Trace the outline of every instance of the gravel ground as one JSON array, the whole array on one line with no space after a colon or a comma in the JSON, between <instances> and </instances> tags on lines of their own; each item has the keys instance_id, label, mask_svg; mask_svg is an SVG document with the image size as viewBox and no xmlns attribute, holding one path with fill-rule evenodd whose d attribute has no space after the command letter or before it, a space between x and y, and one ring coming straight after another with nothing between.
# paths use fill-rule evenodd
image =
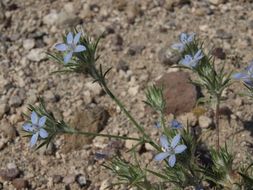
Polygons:
<instances>
[{"instance_id":1,"label":"gravel ground","mask_svg":"<svg viewBox=\"0 0 253 190\"><path fill-rule=\"evenodd\" d=\"M136 131L114 103L104 94L98 85L93 85L91 78L75 74L61 75L50 75L50 72L60 69L60 66L47 59L45 52L50 51L55 43L61 41L61 35L66 32L72 27L77 25L86 32L97 36L105 31L105 35L100 44L101 63L105 68L113 67L108 76L108 84L111 89L125 104L127 108L145 127L155 139L159 139L159 132L153 126L156 116L148 110L142 102L145 98L144 90L149 85L155 83L159 78L170 84L166 77L176 70L170 67L178 60L172 53L170 46L177 41L180 32L195 32L200 39L204 40L207 49L215 48L217 65L226 62L226 70L239 70L245 67L252 58L253 22L253 2L249 0L188 0L135 0L131 1L123 0L69 0L0 0L0 6L0 118L0 175L0 189L10 189L26 187L30 189L75 189L104 190L115 178L101 166L102 161L96 161L94 157L95 151L111 151L112 154L120 151L122 155L128 159L126 152L134 143L130 141L124 142L114 141L99 137L92 139L76 138L65 136L57 137L47 149L42 149L36 152L28 148L28 138L22 138L22 125L25 121L21 113L26 112L28 104L38 105L38 97L44 97L48 107L59 119L63 118L67 122L71 123L79 129L124 135L139 136ZM235 162L240 163L253 155L253 143L252 100L238 95L245 90L239 82L225 90L222 108L224 113L221 118L221 132L222 142L233 139L231 146L236 156ZM206 128L211 127L213 120L211 109L199 116L195 108L189 106L189 110L180 110L176 113L172 111L167 116L167 121L171 120L174 113L183 123L188 119L192 127L202 132L204 140L213 145L214 131ZM153 156L157 153L146 145L140 156L145 166L161 168L160 164L153 162ZM123 186L117 186L113 189L129 189ZM176 99L175 103L180 103L181 99ZM185 93L181 90L175 93ZM197 102L194 98L189 101ZM2 171L9 171L8 175Z\"/></svg>"}]
</instances>

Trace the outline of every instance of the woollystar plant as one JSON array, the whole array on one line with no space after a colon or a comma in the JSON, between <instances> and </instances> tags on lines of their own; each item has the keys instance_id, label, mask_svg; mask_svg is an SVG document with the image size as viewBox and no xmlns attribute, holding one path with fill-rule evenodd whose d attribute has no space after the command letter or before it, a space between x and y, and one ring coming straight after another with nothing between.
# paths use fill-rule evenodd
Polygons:
<instances>
[{"instance_id":1,"label":"woollystar plant","mask_svg":"<svg viewBox=\"0 0 253 190\"><path fill-rule=\"evenodd\" d=\"M65 134L70 134L89 136L98 136L106 138L123 140L131 140L137 143L126 153L132 154L133 159L129 161L118 155L102 164L106 168L112 172L116 177L117 181L113 181L112 185L124 184L127 189L133 188L141 190L190 189L201 190L218 189L237 190L243 189L250 190L253 186L253 165L234 167L234 155L230 153L225 144L221 145L219 139L219 109L222 92L233 82L232 78L238 79L242 80L249 89L251 89L252 75L252 66L245 69L245 71L236 74L231 77L232 72L225 72L224 67L217 69L214 62L214 58L204 50L203 43L200 43L195 34L182 33L179 38L180 42L173 45L172 47L182 58L178 65L179 68L190 70L196 75L197 79L190 81L204 89L205 89L215 104L217 145L216 148L208 148L203 150L204 143L194 134L189 126L185 126L175 118L167 120L165 111L166 103L163 92L163 88L152 85L145 90L146 99L144 103L151 108L158 117L154 122L159 137L154 139L148 132L148 127L138 121L112 91L107 82L107 75L112 68L107 68L99 62L100 54L99 56L98 47L101 37L95 39L75 29L64 36L61 42L54 45L54 52L48 53L49 57L55 62L61 64L61 69L53 72L58 74L75 73L88 75L97 83L102 87L104 91L111 99L122 111L132 124L135 129L140 135L140 137L132 137L131 134L121 136L116 134L96 133L84 131L80 131L72 127L63 120L58 120L46 106L45 102L41 98L39 106L30 105L29 108L30 113L25 115L29 121L22 126L24 131L30 139L30 146L37 149L43 146L47 146L57 136ZM147 144L152 147L153 160L153 164L143 165L143 160L139 155L137 148ZM100 159L106 158L106 154L98 153L94 155ZM203 159L207 152L210 152L209 156L207 161ZM154 180L150 178L150 176L154 176ZM160 137L160 144L157 142Z\"/></svg>"}]
</instances>

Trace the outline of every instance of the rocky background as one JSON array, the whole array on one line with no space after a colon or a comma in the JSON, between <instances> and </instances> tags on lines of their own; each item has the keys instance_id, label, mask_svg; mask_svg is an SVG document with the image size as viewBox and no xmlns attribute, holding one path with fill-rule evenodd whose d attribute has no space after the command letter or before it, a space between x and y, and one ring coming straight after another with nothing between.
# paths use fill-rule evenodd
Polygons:
<instances>
[{"instance_id":1,"label":"rocky background","mask_svg":"<svg viewBox=\"0 0 253 190\"><path fill-rule=\"evenodd\" d=\"M146 87L155 83L165 85L165 96L167 101L166 118L168 122L175 116L186 125L187 120L194 131L202 135L203 141L213 146L215 137L213 129L213 110L204 106L196 106L198 94L196 87L188 83L189 74L171 67L180 59L172 53L170 46L178 40L178 35L182 32L195 32L199 38L205 41L205 46L216 58L217 65L226 63L227 71L243 69L253 58L252 52L253 24L253 2L249 0L106 0L0 0L0 135L0 189L20 189L24 188L40 190L49 189L76 189L103 190L116 179L101 166L104 160L96 160L95 153L99 152L106 153L110 156L120 152L127 160L130 156L126 153L135 143L131 141L122 142L99 137L93 138L88 138L69 136L59 136L51 143L47 149L43 148L36 152L28 148L28 139L22 137L22 124L26 121L21 112L28 113L27 108L28 104L38 105L38 97L43 97L47 104L47 108L53 112L58 119L63 119L77 129L122 135L127 134L135 137L139 135L120 110L103 92L98 84L93 84L91 78L75 74L61 75L50 75L51 72L61 68L60 66L47 59L45 52L53 50L53 45L57 42L61 42L61 35L77 25L83 28L85 32L97 36L106 31L99 47L101 56L99 61L105 68L113 67L108 76L109 87L125 104L127 108L145 127L155 139L159 140L159 130L153 127L157 117L144 104ZM253 126L252 117L253 113L252 102L249 98L240 96L245 89L240 83L235 83L222 94L225 100L221 107L221 134L223 144L226 139L236 156L235 163L243 162L253 155ZM158 171L163 165L153 162L153 158L156 153L150 146L146 145L138 150L143 166L153 167ZM112 189L130 189L122 185Z\"/></svg>"}]
</instances>

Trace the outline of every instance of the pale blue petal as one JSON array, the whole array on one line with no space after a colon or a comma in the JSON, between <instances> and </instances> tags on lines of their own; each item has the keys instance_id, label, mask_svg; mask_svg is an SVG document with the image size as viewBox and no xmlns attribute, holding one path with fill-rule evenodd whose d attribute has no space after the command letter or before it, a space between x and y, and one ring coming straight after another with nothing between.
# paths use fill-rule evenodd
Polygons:
<instances>
[{"instance_id":1,"label":"pale blue petal","mask_svg":"<svg viewBox=\"0 0 253 190\"><path fill-rule=\"evenodd\" d=\"M176 154L182 153L187 147L184 145L179 145L177 146L176 146L174 150Z\"/></svg>"},{"instance_id":2,"label":"pale blue petal","mask_svg":"<svg viewBox=\"0 0 253 190\"><path fill-rule=\"evenodd\" d=\"M195 36L195 33L191 33L193 34L189 35L188 40L187 38L188 43L193 41Z\"/></svg>"},{"instance_id":3,"label":"pale blue petal","mask_svg":"<svg viewBox=\"0 0 253 190\"><path fill-rule=\"evenodd\" d=\"M28 123L27 123L23 125L23 129L28 132L32 132L33 130L32 124Z\"/></svg>"},{"instance_id":4,"label":"pale blue petal","mask_svg":"<svg viewBox=\"0 0 253 190\"><path fill-rule=\"evenodd\" d=\"M77 45L74 51L75 52L81 52L86 50L86 47L82 45Z\"/></svg>"},{"instance_id":5,"label":"pale blue petal","mask_svg":"<svg viewBox=\"0 0 253 190\"><path fill-rule=\"evenodd\" d=\"M33 124L37 125L38 123L38 117L37 113L33 111L31 115L31 119L32 123Z\"/></svg>"},{"instance_id":6,"label":"pale blue petal","mask_svg":"<svg viewBox=\"0 0 253 190\"><path fill-rule=\"evenodd\" d=\"M251 73L252 71L253 73L253 62L250 62L250 65L245 68L245 70Z\"/></svg>"},{"instance_id":7,"label":"pale blue petal","mask_svg":"<svg viewBox=\"0 0 253 190\"><path fill-rule=\"evenodd\" d=\"M68 47L67 45L63 43L58 43L60 44L56 44L55 47L58 51L65 51L69 48Z\"/></svg>"},{"instance_id":8,"label":"pale blue petal","mask_svg":"<svg viewBox=\"0 0 253 190\"><path fill-rule=\"evenodd\" d=\"M169 144L166 136L164 135L163 134L160 138L160 142L161 146L165 148L166 150L169 146Z\"/></svg>"},{"instance_id":9,"label":"pale blue petal","mask_svg":"<svg viewBox=\"0 0 253 190\"><path fill-rule=\"evenodd\" d=\"M41 138L47 138L48 137L48 133L45 129L41 128L39 131L39 134Z\"/></svg>"},{"instance_id":10,"label":"pale blue petal","mask_svg":"<svg viewBox=\"0 0 253 190\"><path fill-rule=\"evenodd\" d=\"M193 61L191 56L189 55L185 55L184 59L182 59L180 63L184 65L185 66L186 66L190 67L191 65L192 60Z\"/></svg>"},{"instance_id":11,"label":"pale blue petal","mask_svg":"<svg viewBox=\"0 0 253 190\"><path fill-rule=\"evenodd\" d=\"M253 79L249 80L251 79L246 80L246 78L243 82L250 87L253 88Z\"/></svg>"},{"instance_id":12,"label":"pale blue petal","mask_svg":"<svg viewBox=\"0 0 253 190\"><path fill-rule=\"evenodd\" d=\"M187 34L185 33L181 33L180 36L180 40L182 43L186 43L187 41Z\"/></svg>"},{"instance_id":13,"label":"pale blue petal","mask_svg":"<svg viewBox=\"0 0 253 190\"><path fill-rule=\"evenodd\" d=\"M73 43L73 33L71 32L69 32L67 36L67 44L69 44L69 45Z\"/></svg>"},{"instance_id":14,"label":"pale blue petal","mask_svg":"<svg viewBox=\"0 0 253 190\"><path fill-rule=\"evenodd\" d=\"M204 55L203 55L201 50L197 50L199 51L194 55L194 59L196 60L200 60Z\"/></svg>"},{"instance_id":15,"label":"pale blue petal","mask_svg":"<svg viewBox=\"0 0 253 190\"><path fill-rule=\"evenodd\" d=\"M36 143L38 139L39 133L38 132L34 134L33 133L30 143L30 147L33 147Z\"/></svg>"},{"instance_id":16,"label":"pale blue petal","mask_svg":"<svg viewBox=\"0 0 253 190\"><path fill-rule=\"evenodd\" d=\"M158 154L157 154L154 159L154 160L159 161L161 161L168 157L170 154L167 152L162 152Z\"/></svg>"},{"instance_id":17,"label":"pale blue petal","mask_svg":"<svg viewBox=\"0 0 253 190\"><path fill-rule=\"evenodd\" d=\"M168 160L169 165L172 167L175 165L176 161L176 156L174 154L170 156Z\"/></svg>"},{"instance_id":18,"label":"pale blue petal","mask_svg":"<svg viewBox=\"0 0 253 190\"><path fill-rule=\"evenodd\" d=\"M248 74L244 72L240 72L242 73L236 73L232 75L232 78L240 80L238 79L244 79L248 77Z\"/></svg>"},{"instance_id":19,"label":"pale blue petal","mask_svg":"<svg viewBox=\"0 0 253 190\"><path fill-rule=\"evenodd\" d=\"M173 148L177 147L176 146L179 142L181 137L180 134L178 134L172 139L171 146Z\"/></svg>"},{"instance_id":20,"label":"pale blue petal","mask_svg":"<svg viewBox=\"0 0 253 190\"><path fill-rule=\"evenodd\" d=\"M183 127L181 123L174 119L174 120L171 121L171 128L175 129L179 129Z\"/></svg>"},{"instance_id":21,"label":"pale blue petal","mask_svg":"<svg viewBox=\"0 0 253 190\"><path fill-rule=\"evenodd\" d=\"M72 58L72 54L74 53L70 52L68 54L64 56L64 63L67 64L70 60Z\"/></svg>"},{"instance_id":22,"label":"pale blue petal","mask_svg":"<svg viewBox=\"0 0 253 190\"><path fill-rule=\"evenodd\" d=\"M41 117L39 120L39 124L38 122L39 127L41 127L45 125L46 121L46 116Z\"/></svg>"},{"instance_id":23,"label":"pale blue petal","mask_svg":"<svg viewBox=\"0 0 253 190\"><path fill-rule=\"evenodd\" d=\"M180 43L176 43L178 44L174 44L170 47L173 49L180 51L180 52L183 51L184 47L184 44Z\"/></svg>"},{"instance_id":24,"label":"pale blue petal","mask_svg":"<svg viewBox=\"0 0 253 190\"><path fill-rule=\"evenodd\" d=\"M79 32L75 35L74 40L74 44L77 44L79 41L81 34L81 32Z\"/></svg>"}]
</instances>

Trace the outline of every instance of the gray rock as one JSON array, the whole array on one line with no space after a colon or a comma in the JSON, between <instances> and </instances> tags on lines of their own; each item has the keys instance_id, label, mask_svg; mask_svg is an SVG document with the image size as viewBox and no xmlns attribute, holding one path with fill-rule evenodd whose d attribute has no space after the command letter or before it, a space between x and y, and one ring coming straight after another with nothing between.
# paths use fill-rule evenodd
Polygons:
<instances>
[{"instance_id":1,"label":"gray rock","mask_svg":"<svg viewBox=\"0 0 253 190\"><path fill-rule=\"evenodd\" d=\"M81 20L80 18L73 14L62 11L62 12L59 13L57 21L57 25L67 27L65 26L71 27L75 26L79 24L80 24Z\"/></svg>"},{"instance_id":2,"label":"gray rock","mask_svg":"<svg viewBox=\"0 0 253 190\"><path fill-rule=\"evenodd\" d=\"M89 184L89 181L87 180L85 176L81 175L79 175L76 177L76 181L81 188L85 187L86 185L86 188Z\"/></svg>"},{"instance_id":3,"label":"gray rock","mask_svg":"<svg viewBox=\"0 0 253 190\"><path fill-rule=\"evenodd\" d=\"M135 85L137 86L129 87L128 92L131 96L134 96L138 94L139 90L139 85Z\"/></svg>"},{"instance_id":4,"label":"gray rock","mask_svg":"<svg viewBox=\"0 0 253 190\"><path fill-rule=\"evenodd\" d=\"M74 174L73 175L69 175L64 177L63 179L63 183L66 183L64 184L69 185L75 182L75 178L76 178Z\"/></svg>"},{"instance_id":5,"label":"gray rock","mask_svg":"<svg viewBox=\"0 0 253 190\"><path fill-rule=\"evenodd\" d=\"M23 42L23 48L27 50L29 50L33 48L34 48L35 44L35 40L33 39L25 39Z\"/></svg>"},{"instance_id":6,"label":"gray rock","mask_svg":"<svg viewBox=\"0 0 253 190\"><path fill-rule=\"evenodd\" d=\"M21 98L18 96L12 96L9 101L10 108L11 107L17 107L21 106L23 102Z\"/></svg>"},{"instance_id":7,"label":"gray rock","mask_svg":"<svg viewBox=\"0 0 253 190\"><path fill-rule=\"evenodd\" d=\"M37 49L33 49L27 54L27 58L32 61L39 62L46 59L46 57L45 50L42 48L35 48Z\"/></svg>"},{"instance_id":8,"label":"gray rock","mask_svg":"<svg viewBox=\"0 0 253 190\"><path fill-rule=\"evenodd\" d=\"M53 182L57 184L58 183L62 182L62 179L63 177L59 175L54 175L53 178Z\"/></svg>"},{"instance_id":9,"label":"gray rock","mask_svg":"<svg viewBox=\"0 0 253 190\"><path fill-rule=\"evenodd\" d=\"M170 65L168 66L175 64L177 64L180 60L180 56L174 52L171 51L169 47L163 47L165 48L161 48L158 53L158 58L160 62L161 63L165 65Z\"/></svg>"},{"instance_id":10,"label":"gray rock","mask_svg":"<svg viewBox=\"0 0 253 190\"><path fill-rule=\"evenodd\" d=\"M3 134L8 140L8 141L13 140L15 139L17 131L16 130L6 119L4 119L1 121L1 125L0 130Z\"/></svg>"},{"instance_id":11,"label":"gray rock","mask_svg":"<svg viewBox=\"0 0 253 190\"><path fill-rule=\"evenodd\" d=\"M206 128L210 127L213 123L212 119L206 116L203 115L199 117L198 120L199 126L202 128Z\"/></svg>"},{"instance_id":12,"label":"gray rock","mask_svg":"<svg viewBox=\"0 0 253 190\"><path fill-rule=\"evenodd\" d=\"M43 17L43 23L49 26L51 26L57 23L57 21L59 18L59 16L56 11L53 11L47 15Z\"/></svg>"},{"instance_id":13,"label":"gray rock","mask_svg":"<svg viewBox=\"0 0 253 190\"><path fill-rule=\"evenodd\" d=\"M19 176L20 172L16 165L11 163L10 163L8 164L7 165L7 169L4 169L0 170L0 177L5 181L10 181L14 179Z\"/></svg>"},{"instance_id":14,"label":"gray rock","mask_svg":"<svg viewBox=\"0 0 253 190\"><path fill-rule=\"evenodd\" d=\"M98 83L93 83L91 80L90 82L86 82L85 85L85 86L88 90L92 92L92 95L97 96L101 95L102 91L103 91L101 87Z\"/></svg>"},{"instance_id":15,"label":"gray rock","mask_svg":"<svg viewBox=\"0 0 253 190\"><path fill-rule=\"evenodd\" d=\"M51 91L49 90L44 92L44 97L46 101L55 102L56 102L56 95Z\"/></svg>"},{"instance_id":16,"label":"gray rock","mask_svg":"<svg viewBox=\"0 0 253 190\"><path fill-rule=\"evenodd\" d=\"M210 3L214 5L218 5L226 2L226 0L209 0Z\"/></svg>"}]
</instances>

